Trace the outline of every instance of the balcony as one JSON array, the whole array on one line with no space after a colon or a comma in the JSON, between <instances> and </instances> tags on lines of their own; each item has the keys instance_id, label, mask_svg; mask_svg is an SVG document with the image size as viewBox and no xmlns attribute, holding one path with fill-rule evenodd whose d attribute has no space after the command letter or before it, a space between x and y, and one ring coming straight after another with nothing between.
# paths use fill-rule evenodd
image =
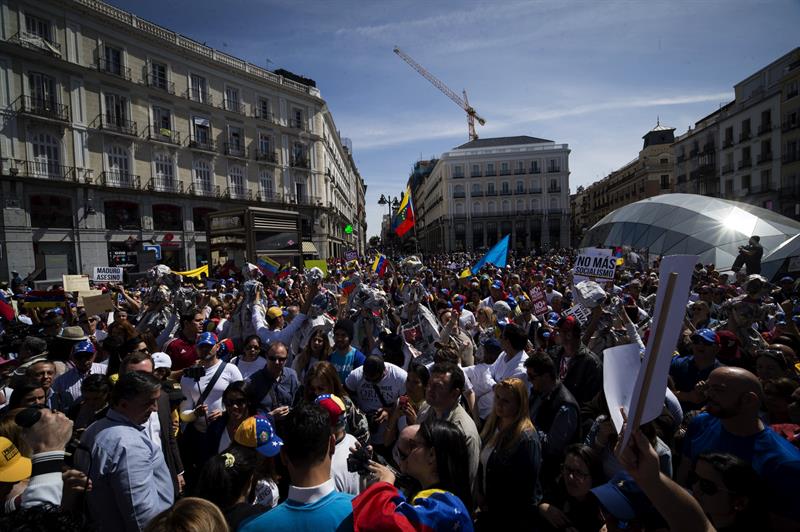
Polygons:
<instances>
[{"instance_id":1,"label":"balcony","mask_svg":"<svg viewBox=\"0 0 800 532\"><path fill-rule=\"evenodd\" d=\"M548 187L548 193L561 193L562 189L560 186L558 187Z\"/></svg>"},{"instance_id":2,"label":"balcony","mask_svg":"<svg viewBox=\"0 0 800 532\"><path fill-rule=\"evenodd\" d=\"M147 182L146 188L151 191L171 193L183 193L183 186L182 182L175 178L169 178L162 176L154 176Z\"/></svg>"},{"instance_id":3,"label":"balcony","mask_svg":"<svg viewBox=\"0 0 800 532\"><path fill-rule=\"evenodd\" d=\"M800 121L796 120L792 122L788 121L785 121L782 125L782 131L785 132L791 131L800 127Z\"/></svg>"},{"instance_id":4,"label":"balcony","mask_svg":"<svg viewBox=\"0 0 800 532\"><path fill-rule=\"evenodd\" d=\"M228 186L222 193L222 197L233 199L244 200L252 200L253 198L252 190L248 190L243 186Z\"/></svg>"},{"instance_id":5,"label":"balcony","mask_svg":"<svg viewBox=\"0 0 800 532\"><path fill-rule=\"evenodd\" d=\"M501 196L509 196L513 195L513 192L509 189L502 189L500 193Z\"/></svg>"},{"instance_id":6,"label":"balcony","mask_svg":"<svg viewBox=\"0 0 800 532\"><path fill-rule=\"evenodd\" d=\"M242 103L237 100L223 99L223 109L227 111L233 112L244 115L246 114L246 106Z\"/></svg>"},{"instance_id":7,"label":"balcony","mask_svg":"<svg viewBox=\"0 0 800 532\"><path fill-rule=\"evenodd\" d=\"M278 203L282 201L281 195L273 191L266 190L261 188L255 198L256 201Z\"/></svg>"},{"instance_id":8,"label":"balcony","mask_svg":"<svg viewBox=\"0 0 800 532\"><path fill-rule=\"evenodd\" d=\"M525 189L516 189L514 193L516 195L524 195L527 193Z\"/></svg>"},{"instance_id":9,"label":"balcony","mask_svg":"<svg viewBox=\"0 0 800 532\"><path fill-rule=\"evenodd\" d=\"M560 215L563 213L562 209L558 208L552 209L554 208L547 209L547 211L548 215Z\"/></svg>"},{"instance_id":10,"label":"balcony","mask_svg":"<svg viewBox=\"0 0 800 532\"><path fill-rule=\"evenodd\" d=\"M241 142L225 142L224 145L224 151L225 155L232 157L237 157L242 158L246 157L246 150Z\"/></svg>"},{"instance_id":11,"label":"balcony","mask_svg":"<svg viewBox=\"0 0 800 532\"><path fill-rule=\"evenodd\" d=\"M739 138L739 142L741 143L746 141L750 139L752 134L748 131L747 131L745 132L740 133Z\"/></svg>"},{"instance_id":12,"label":"balcony","mask_svg":"<svg viewBox=\"0 0 800 532\"><path fill-rule=\"evenodd\" d=\"M758 136L768 133L773 129L773 125L770 123L764 123L759 126L758 131Z\"/></svg>"},{"instance_id":13,"label":"balcony","mask_svg":"<svg viewBox=\"0 0 800 532\"><path fill-rule=\"evenodd\" d=\"M95 119L88 127L111 133L129 136L138 136L138 131L136 122L122 118L118 116L106 114L100 114Z\"/></svg>"},{"instance_id":14,"label":"balcony","mask_svg":"<svg viewBox=\"0 0 800 532\"><path fill-rule=\"evenodd\" d=\"M189 88L185 94L186 98L192 101L205 104L213 107L213 98L209 91L195 88Z\"/></svg>"},{"instance_id":15,"label":"balcony","mask_svg":"<svg viewBox=\"0 0 800 532\"><path fill-rule=\"evenodd\" d=\"M798 161L800 161L800 152L788 152L784 154L783 153L782 162L784 164L789 164Z\"/></svg>"},{"instance_id":16,"label":"balcony","mask_svg":"<svg viewBox=\"0 0 800 532\"><path fill-rule=\"evenodd\" d=\"M258 107L254 107L253 112L253 117L260 119L265 120L271 123L277 123L273 113L264 110Z\"/></svg>"},{"instance_id":17,"label":"balcony","mask_svg":"<svg viewBox=\"0 0 800 532\"><path fill-rule=\"evenodd\" d=\"M768 153L763 153L758 156L757 160L757 164L761 164L772 161L773 157L773 153L771 152L766 152Z\"/></svg>"},{"instance_id":18,"label":"balcony","mask_svg":"<svg viewBox=\"0 0 800 532\"><path fill-rule=\"evenodd\" d=\"M256 150L254 156L256 161L278 164L279 159L277 151L268 151Z\"/></svg>"},{"instance_id":19,"label":"balcony","mask_svg":"<svg viewBox=\"0 0 800 532\"><path fill-rule=\"evenodd\" d=\"M452 177L454 179L462 179L466 176L462 173L454 173Z\"/></svg>"},{"instance_id":20,"label":"balcony","mask_svg":"<svg viewBox=\"0 0 800 532\"><path fill-rule=\"evenodd\" d=\"M726 137L723 142L723 149L731 148L734 144L734 139L731 137Z\"/></svg>"},{"instance_id":21,"label":"balcony","mask_svg":"<svg viewBox=\"0 0 800 532\"><path fill-rule=\"evenodd\" d=\"M529 173L534 174L541 174L541 168L537 166L532 166Z\"/></svg>"},{"instance_id":22,"label":"balcony","mask_svg":"<svg viewBox=\"0 0 800 532\"><path fill-rule=\"evenodd\" d=\"M484 196L484 192L481 190L472 190L470 194L472 198L478 197L482 197Z\"/></svg>"},{"instance_id":23,"label":"balcony","mask_svg":"<svg viewBox=\"0 0 800 532\"><path fill-rule=\"evenodd\" d=\"M488 177L493 177L497 175L495 170L487 170L485 175Z\"/></svg>"},{"instance_id":24,"label":"balcony","mask_svg":"<svg viewBox=\"0 0 800 532\"><path fill-rule=\"evenodd\" d=\"M722 173L723 175L731 173L734 171L734 167L733 164L728 164L730 165L724 165L722 168Z\"/></svg>"},{"instance_id":25,"label":"balcony","mask_svg":"<svg viewBox=\"0 0 800 532\"><path fill-rule=\"evenodd\" d=\"M290 161L290 166L294 168L310 169L310 160L306 157L292 157Z\"/></svg>"},{"instance_id":26,"label":"balcony","mask_svg":"<svg viewBox=\"0 0 800 532\"><path fill-rule=\"evenodd\" d=\"M165 77L161 76L155 76L149 72L145 74L144 82L147 86L166 92L172 95L176 94L175 93L175 86L174 82L168 81Z\"/></svg>"},{"instance_id":27,"label":"balcony","mask_svg":"<svg viewBox=\"0 0 800 532\"><path fill-rule=\"evenodd\" d=\"M769 184L759 184L757 185L751 185L749 189L749 194L766 194L772 192L777 192L776 187Z\"/></svg>"},{"instance_id":28,"label":"balcony","mask_svg":"<svg viewBox=\"0 0 800 532\"><path fill-rule=\"evenodd\" d=\"M98 71L120 78L131 81L132 77L130 68L125 66L120 62L116 61L104 56L100 56L97 60L96 67Z\"/></svg>"},{"instance_id":29,"label":"balcony","mask_svg":"<svg viewBox=\"0 0 800 532\"><path fill-rule=\"evenodd\" d=\"M467 217L467 215L463 213L456 213L458 214L453 214L453 219L456 220L465 220Z\"/></svg>"},{"instance_id":30,"label":"balcony","mask_svg":"<svg viewBox=\"0 0 800 532\"><path fill-rule=\"evenodd\" d=\"M74 168L57 164L46 160L39 161L33 160L17 161L20 166L11 166L6 172L12 176L22 174L27 177L66 181L77 181Z\"/></svg>"},{"instance_id":31,"label":"balcony","mask_svg":"<svg viewBox=\"0 0 800 532\"><path fill-rule=\"evenodd\" d=\"M145 137L151 141L160 142L180 146L181 144L180 132L171 129L163 128L153 125L149 125L145 131Z\"/></svg>"},{"instance_id":32,"label":"balcony","mask_svg":"<svg viewBox=\"0 0 800 532\"><path fill-rule=\"evenodd\" d=\"M542 188L531 188L530 191L531 194L541 194L542 192Z\"/></svg>"},{"instance_id":33,"label":"balcony","mask_svg":"<svg viewBox=\"0 0 800 532\"><path fill-rule=\"evenodd\" d=\"M474 178L478 177L482 177L484 175L480 172L472 172L470 175L470 177Z\"/></svg>"},{"instance_id":34,"label":"balcony","mask_svg":"<svg viewBox=\"0 0 800 532\"><path fill-rule=\"evenodd\" d=\"M307 130L306 125L304 121L302 120L293 119L289 119L288 122L289 127L302 130Z\"/></svg>"},{"instance_id":35,"label":"balcony","mask_svg":"<svg viewBox=\"0 0 800 532\"><path fill-rule=\"evenodd\" d=\"M523 168L516 168L514 172L515 175L525 175L526 173L525 169Z\"/></svg>"},{"instance_id":36,"label":"balcony","mask_svg":"<svg viewBox=\"0 0 800 532\"><path fill-rule=\"evenodd\" d=\"M752 160L748 158L749 159L744 159L739 162L737 166L738 169L748 168L752 166Z\"/></svg>"},{"instance_id":37,"label":"balcony","mask_svg":"<svg viewBox=\"0 0 800 532\"><path fill-rule=\"evenodd\" d=\"M547 172L548 173L560 173L561 171L560 167L548 167Z\"/></svg>"},{"instance_id":38,"label":"balcony","mask_svg":"<svg viewBox=\"0 0 800 532\"><path fill-rule=\"evenodd\" d=\"M188 188L186 192L187 194L205 197L220 197L220 186L208 184L192 183L192 185Z\"/></svg>"},{"instance_id":39,"label":"balcony","mask_svg":"<svg viewBox=\"0 0 800 532\"><path fill-rule=\"evenodd\" d=\"M700 153L709 154L707 153L712 153L715 151L715 147L714 143L707 143L703 145L702 152Z\"/></svg>"},{"instance_id":40,"label":"balcony","mask_svg":"<svg viewBox=\"0 0 800 532\"><path fill-rule=\"evenodd\" d=\"M299 196L290 196L286 197L286 201L290 204L313 206L321 205L321 198L305 195Z\"/></svg>"},{"instance_id":41,"label":"balcony","mask_svg":"<svg viewBox=\"0 0 800 532\"><path fill-rule=\"evenodd\" d=\"M465 192L453 192L453 198L465 198Z\"/></svg>"},{"instance_id":42,"label":"balcony","mask_svg":"<svg viewBox=\"0 0 800 532\"><path fill-rule=\"evenodd\" d=\"M487 190L485 195L488 197L489 196L496 196L498 195L496 190Z\"/></svg>"},{"instance_id":43,"label":"balcony","mask_svg":"<svg viewBox=\"0 0 800 532\"><path fill-rule=\"evenodd\" d=\"M186 139L186 146L190 149L207 152L212 152L216 153L216 145L215 141L209 138L205 138L191 136Z\"/></svg>"},{"instance_id":44,"label":"balcony","mask_svg":"<svg viewBox=\"0 0 800 532\"><path fill-rule=\"evenodd\" d=\"M36 98L26 95L22 95L15 100L15 104L13 106L18 114L28 116L33 118L66 123L70 123L70 110L68 106L57 103L54 99L48 99Z\"/></svg>"},{"instance_id":45,"label":"balcony","mask_svg":"<svg viewBox=\"0 0 800 532\"><path fill-rule=\"evenodd\" d=\"M500 176L506 176L511 175L510 169L501 169L499 173Z\"/></svg>"},{"instance_id":46,"label":"balcony","mask_svg":"<svg viewBox=\"0 0 800 532\"><path fill-rule=\"evenodd\" d=\"M25 48L31 49L40 52L59 57L62 55L61 49L61 45L55 42L35 34L29 33L24 31L20 31L9 39L9 41Z\"/></svg>"},{"instance_id":47,"label":"balcony","mask_svg":"<svg viewBox=\"0 0 800 532\"><path fill-rule=\"evenodd\" d=\"M101 173L98 180L98 185L116 188L140 189L140 176L125 172L115 171L105 171Z\"/></svg>"}]
</instances>

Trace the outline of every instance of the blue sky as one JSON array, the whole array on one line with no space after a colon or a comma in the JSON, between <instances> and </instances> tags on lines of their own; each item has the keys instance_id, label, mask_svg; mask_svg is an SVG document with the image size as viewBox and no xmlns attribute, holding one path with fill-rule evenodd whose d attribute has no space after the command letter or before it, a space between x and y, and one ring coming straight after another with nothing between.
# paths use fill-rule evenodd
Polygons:
<instances>
[{"instance_id":1,"label":"blue sky","mask_svg":"<svg viewBox=\"0 0 800 532\"><path fill-rule=\"evenodd\" d=\"M643 134L655 125L656 117L682 134L689 125L733 98L733 85L800 44L800 0L569 1L472 1L236 0L111 0L112 4L236 56L272 69L283 68L315 79L343 136L352 138L356 163L367 185L368 235L380 232L380 216L388 211L376 203L381 194L400 195L414 161L437 155L468 140L464 113L391 51L396 44L457 92L466 87L471 103L488 122L477 130L482 137L530 135L570 144L570 189L593 182L637 156Z\"/></svg>"}]
</instances>

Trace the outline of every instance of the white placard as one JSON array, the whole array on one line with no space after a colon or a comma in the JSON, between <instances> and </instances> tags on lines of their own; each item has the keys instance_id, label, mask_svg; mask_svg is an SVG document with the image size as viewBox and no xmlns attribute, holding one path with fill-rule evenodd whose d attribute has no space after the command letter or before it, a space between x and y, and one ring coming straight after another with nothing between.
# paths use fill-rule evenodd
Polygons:
<instances>
[{"instance_id":1,"label":"white placard","mask_svg":"<svg viewBox=\"0 0 800 532\"><path fill-rule=\"evenodd\" d=\"M88 275L62 275L63 288L65 292L89 292L90 289L89 284L89 279Z\"/></svg>"},{"instance_id":2,"label":"white placard","mask_svg":"<svg viewBox=\"0 0 800 532\"><path fill-rule=\"evenodd\" d=\"M623 418L620 411L620 407L624 408L627 414L631 409L631 400L641 364L641 351L638 344L627 344L605 349L603 353L603 388L611 419L618 434L621 430L623 425Z\"/></svg>"},{"instance_id":3,"label":"white placard","mask_svg":"<svg viewBox=\"0 0 800 532\"><path fill-rule=\"evenodd\" d=\"M562 313L562 315L566 317L572 315L579 322L581 326L585 326L588 323L591 316L591 311L589 310L581 304L577 303Z\"/></svg>"},{"instance_id":4,"label":"white placard","mask_svg":"<svg viewBox=\"0 0 800 532\"><path fill-rule=\"evenodd\" d=\"M589 279L603 281L613 280L616 268L616 258L612 256L611 250L607 249L593 248L585 250L581 255L577 255L574 265L573 283L576 284L582 280Z\"/></svg>"},{"instance_id":5,"label":"white placard","mask_svg":"<svg viewBox=\"0 0 800 532\"><path fill-rule=\"evenodd\" d=\"M96 282L123 282L123 268L119 267L95 267L93 271L93 280Z\"/></svg>"}]
</instances>

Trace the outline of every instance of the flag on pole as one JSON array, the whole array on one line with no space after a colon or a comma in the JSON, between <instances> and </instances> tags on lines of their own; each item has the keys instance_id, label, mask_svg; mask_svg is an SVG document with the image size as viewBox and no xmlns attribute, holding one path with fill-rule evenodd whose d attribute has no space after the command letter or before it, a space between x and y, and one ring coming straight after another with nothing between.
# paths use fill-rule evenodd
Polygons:
<instances>
[{"instance_id":1,"label":"flag on pole","mask_svg":"<svg viewBox=\"0 0 800 532\"><path fill-rule=\"evenodd\" d=\"M401 237L413 227L415 223L415 215L410 191L410 187L407 187L403 199L393 220L393 228L396 234Z\"/></svg>"},{"instance_id":2,"label":"flag on pole","mask_svg":"<svg viewBox=\"0 0 800 532\"><path fill-rule=\"evenodd\" d=\"M257 265L264 275L271 277L275 276L278 272L280 267L279 263L268 257L264 258L258 258L256 262Z\"/></svg>"},{"instance_id":3,"label":"flag on pole","mask_svg":"<svg viewBox=\"0 0 800 532\"><path fill-rule=\"evenodd\" d=\"M489 250L485 256L472 266L471 271L473 275L478 273L480 271L481 267L488 263L501 268L506 266L510 235L507 235Z\"/></svg>"},{"instance_id":4,"label":"flag on pole","mask_svg":"<svg viewBox=\"0 0 800 532\"><path fill-rule=\"evenodd\" d=\"M388 259L382 254L378 253L372 265L372 271L376 273L380 276L383 276L387 268L388 264Z\"/></svg>"}]
</instances>

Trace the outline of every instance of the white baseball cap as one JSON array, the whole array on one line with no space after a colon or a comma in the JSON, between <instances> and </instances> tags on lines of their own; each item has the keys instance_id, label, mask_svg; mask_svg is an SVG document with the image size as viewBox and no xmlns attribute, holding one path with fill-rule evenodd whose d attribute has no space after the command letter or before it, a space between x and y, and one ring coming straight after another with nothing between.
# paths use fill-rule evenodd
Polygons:
<instances>
[{"instance_id":1,"label":"white baseball cap","mask_svg":"<svg viewBox=\"0 0 800 532\"><path fill-rule=\"evenodd\" d=\"M152 359L154 363L154 369L165 368L171 369L172 363L170 356L163 352L156 352L152 354Z\"/></svg>"}]
</instances>

